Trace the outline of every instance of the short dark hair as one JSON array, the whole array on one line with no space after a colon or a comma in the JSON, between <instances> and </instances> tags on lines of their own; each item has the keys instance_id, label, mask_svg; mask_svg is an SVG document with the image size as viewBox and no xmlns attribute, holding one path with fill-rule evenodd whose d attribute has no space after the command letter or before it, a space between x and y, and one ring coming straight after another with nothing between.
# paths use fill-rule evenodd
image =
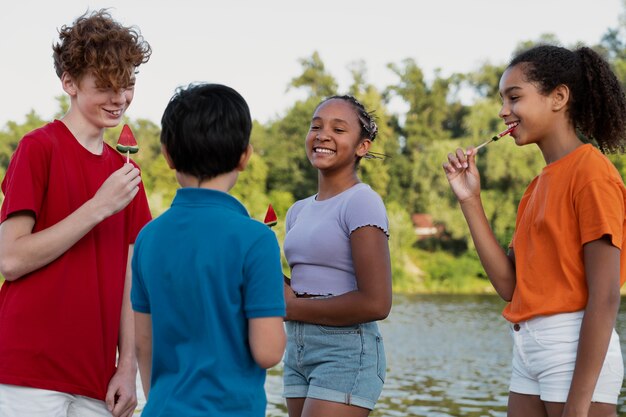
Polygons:
<instances>
[{"instance_id":1,"label":"short dark hair","mask_svg":"<svg viewBox=\"0 0 626 417\"><path fill-rule=\"evenodd\" d=\"M248 105L242 96L232 88L223 85L201 83L203 84L191 84L185 88L179 88L167 105L161 120L162 128L160 139L169 155L176 170L195 177L202 181L235 170L243 153L248 147L252 126L252 122Z\"/></svg>"}]
</instances>

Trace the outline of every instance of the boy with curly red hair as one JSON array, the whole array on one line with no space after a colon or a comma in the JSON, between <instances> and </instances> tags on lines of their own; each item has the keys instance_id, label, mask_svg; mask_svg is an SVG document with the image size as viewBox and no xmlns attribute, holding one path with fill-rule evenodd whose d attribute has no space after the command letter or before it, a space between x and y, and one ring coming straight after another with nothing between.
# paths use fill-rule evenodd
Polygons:
<instances>
[{"instance_id":1,"label":"boy with curly red hair","mask_svg":"<svg viewBox=\"0 0 626 417\"><path fill-rule=\"evenodd\" d=\"M104 129L118 126L133 98L136 68L150 58L151 50L136 28L126 27L115 21L105 9L81 15L71 26L63 26L59 32L60 41L53 46L55 70L70 101L69 110L63 117L25 135L13 155L2 184L5 197L0 213L0 271L6 280L0 291L0 415L9 417L26 416L132 416L136 404L136 361L134 351L134 328L129 300L130 280L128 262L137 233L151 218L138 167L103 142Z\"/></svg>"}]
</instances>

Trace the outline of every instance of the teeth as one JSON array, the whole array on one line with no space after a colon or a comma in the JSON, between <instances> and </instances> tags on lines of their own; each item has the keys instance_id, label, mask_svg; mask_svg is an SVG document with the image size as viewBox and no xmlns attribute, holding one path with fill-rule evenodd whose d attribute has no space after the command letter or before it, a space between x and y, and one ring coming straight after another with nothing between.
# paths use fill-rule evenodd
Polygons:
<instances>
[{"instance_id":1,"label":"teeth","mask_svg":"<svg viewBox=\"0 0 626 417\"><path fill-rule=\"evenodd\" d=\"M519 124L519 122L515 122L511 123L508 123L506 124L509 129L515 127L517 127Z\"/></svg>"},{"instance_id":2,"label":"teeth","mask_svg":"<svg viewBox=\"0 0 626 417\"><path fill-rule=\"evenodd\" d=\"M334 151L329 149L321 148L315 148L314 151L316 153L333 154L336 152Z\"/></svg>"}]
</instances>

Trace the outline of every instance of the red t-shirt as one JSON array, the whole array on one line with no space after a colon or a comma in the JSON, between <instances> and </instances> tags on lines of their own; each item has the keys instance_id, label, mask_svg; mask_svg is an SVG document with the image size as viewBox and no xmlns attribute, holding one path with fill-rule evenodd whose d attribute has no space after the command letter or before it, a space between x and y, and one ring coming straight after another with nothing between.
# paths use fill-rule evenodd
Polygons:
<instances>
[{"instance_id":1,"label":"red t-shirt","mask_svg":"<svg viewBox=\"0 0 626 417\"><path fill-rule=\"evenodd\" d=\"M142 226L151 219L144 188L140 183L140 192L125 209L101 222L64 254L49 264L13 282L5 282L0 291L0 383L39 388L81 395L103 400L110 380L115 371L119 326L128 250ZM81 145L61 121L55 121L26 135L20 142L10 162L2 187L5 197L0 213L0 222L12 213L26 209L34 213L36 219L33 232L41 231L64 219L92 197L107 178L124 164L126 158L105 144L101 155L93 155Z\"/></svg>"}]
</instances>

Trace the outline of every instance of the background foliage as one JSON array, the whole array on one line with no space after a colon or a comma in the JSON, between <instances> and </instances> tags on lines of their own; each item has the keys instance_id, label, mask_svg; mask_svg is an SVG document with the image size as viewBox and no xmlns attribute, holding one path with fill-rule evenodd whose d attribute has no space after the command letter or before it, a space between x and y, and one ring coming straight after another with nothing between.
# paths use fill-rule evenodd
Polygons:
<instances>
[{"instance_id":1,"label":"background foliage","mask_svg":"<svg viewBox=\"0 0 626 417\"><path fill-rule=\"evenodd\" d=\"M316 175L305 155L303 144L313 110L322 99L330 95L348 93L356 96L369 109L375 112L381 130L371 150L388 155L384 160L368 160L361 163L361 178L372 186L383 198L387 206L391 232L390 242L395 290L409 292L465 292L490 291L490 286L478 261L463 217L450 191L441 166L447 154L457 148L480 143L505 127L498 117L499 107L498 82L506 64L486 62L473 72L443 76L437 71L429 80L414 59L389 64L388 68L396 77L396 82L381 89L368 82L366 64L357 61L351 65L352 82L347 91L338 91L338 83L328 71L317 53L300 60L302 73L290 81L288 88L305 90L306 98L296 102L280 117L265 123L254 122L252 137L255 153L232 193L244 203L253 217L261 220L270 201L280 218L275 230L281 242L284 236L284 216L292 202L316 193ZM501 245L506 248L513 231L516 207L526 186L545 164L540 153L534 146L518 148L510 139L504 138L480 151L478 162L482 177L483 201L490 222ZM126 120L142 148L135 158L141 167L153 214L157 216L168 207L177 189L177 182L160 154L159 126L148 120ZM621 81L626 87L626 25L623 18L620 27L609 29L594 48L608 59ZM0 174L4 175L11 156L22 135L46 123L35 112L27 114L23 123L9 122L0 130ZM417 240L410 217L411 213L428 213L446 231L436 239ZM560 44L555 35L547 34L538 39L519 43L518 51L540 43ZM626 171L624 156L615 155L610 157L624 177ZM106 132L107 143L115 144L121 128ZM68 99L59 96L59 118L68 108ZM403 112L390 112L391 102L403 104ZM461 100L460 95L471 96L470 100Z\"/></svg>"}]
</instances>

